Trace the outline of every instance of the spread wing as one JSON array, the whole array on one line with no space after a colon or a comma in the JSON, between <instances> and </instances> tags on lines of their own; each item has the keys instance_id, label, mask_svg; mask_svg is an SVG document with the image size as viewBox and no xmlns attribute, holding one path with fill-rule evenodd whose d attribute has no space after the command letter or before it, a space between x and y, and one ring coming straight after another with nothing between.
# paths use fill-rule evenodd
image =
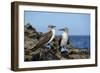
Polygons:
<instances>
[{"instance_id":1,"label":"spread wing","mask_svg":"<svg viewBox=\"0 0 100 73\"><path fill-rule=\"evenodd\" d=\"M46 33L45 33L36 44L34 47L35 48L32 48L33 51L41 47L47 43L50 39L52 36L52 32L51 31Z\"/></svg>"}]
</instances>

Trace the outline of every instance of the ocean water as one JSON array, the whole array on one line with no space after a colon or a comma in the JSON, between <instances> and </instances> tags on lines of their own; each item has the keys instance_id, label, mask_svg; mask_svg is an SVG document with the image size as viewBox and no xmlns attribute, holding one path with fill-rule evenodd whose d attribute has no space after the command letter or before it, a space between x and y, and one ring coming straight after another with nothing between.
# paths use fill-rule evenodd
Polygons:
<instances>
[{"instance_id":1,"label":"ocean water","mask_svg":"<svg viewBox=\"0 0 100 73\"><path fill-rule=\"evenodd\" d=\"M90 49L90 36L69 36L69 40L71 44L73 47L74 48L79 48Z\"/></svg>"}]
</instances>

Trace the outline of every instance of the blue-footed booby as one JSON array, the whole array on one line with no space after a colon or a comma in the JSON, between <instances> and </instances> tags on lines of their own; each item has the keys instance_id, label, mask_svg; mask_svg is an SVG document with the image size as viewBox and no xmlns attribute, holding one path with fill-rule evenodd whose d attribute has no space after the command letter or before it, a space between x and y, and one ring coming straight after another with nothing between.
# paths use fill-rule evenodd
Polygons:
<instances>
[{"instance_id":1,"label":"blue-footed booby","mask_svg":"<svg viewBox=\"0 0 100 73\"><path fill-rule=\"evenodd\" d=\"M68 38L69 40L68 35L68 28L66 27L62 29L59 29L59 31L63 31L62 36L59 41L60 48L59 46L59 48L61 52L68 51L68 48L67 50L66 46L68 42Z\"/></svg>"},{"instance_id":2,"label":"blue-footed booby","mask_svg":"<svg viewBox=\"0 0 100 73\"><path fill-rule=\"evenodd\" d=\"M54 39L55 35L55 29L53 29L57 26L49 25L48 26L48 31L49 32L45 33L44 34L36 44L32 49L32 51L33 51L45 45L51 44L49 43Z\"/></svg>"}]
</instances>

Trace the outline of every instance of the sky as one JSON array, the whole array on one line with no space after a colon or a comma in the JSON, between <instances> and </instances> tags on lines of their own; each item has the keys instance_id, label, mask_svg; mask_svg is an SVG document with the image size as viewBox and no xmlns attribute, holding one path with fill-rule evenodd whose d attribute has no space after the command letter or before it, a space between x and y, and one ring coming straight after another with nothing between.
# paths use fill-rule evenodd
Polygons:
<instances>
[{"instance_id":1,"label":"sky","mask_svg":"<svg viewBox=\"0 0 100 73\"><path fill-rule=\"evenodd\" d=\"M67 13L61 12L44 12L40 11L42 12L38 11L24 11L24 18L25 26L28 22L29 23L34 27L35 27L36 30L40 32L47 32L47 29L48 25L54 25L56 26L55 31L56 29L56 35L59 35L63 32L59 31L57 30L65 27L67 27L69 30L69 35L90 35L90 14L87 14L83 13L85 14L81 13L69 13L65 12Z\"/></svg>"}]
</instances>

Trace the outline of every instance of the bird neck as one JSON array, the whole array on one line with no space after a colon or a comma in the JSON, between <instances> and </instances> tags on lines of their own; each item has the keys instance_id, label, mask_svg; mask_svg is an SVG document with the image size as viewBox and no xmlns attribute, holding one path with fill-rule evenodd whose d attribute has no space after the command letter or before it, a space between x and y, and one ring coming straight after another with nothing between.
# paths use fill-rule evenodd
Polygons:
<instances>
[{"instance_id":1,"label":"bird neck","mask_svg":"<svg viewBox=\"0 0 100 73\"><path fill-rule=\"evenodd\" d=\"M63 33L68 34L68 32L67 31L63 31Z\"/></svg>"},{"instance_id":2,"label":"bird neck","mask_svg":"<svg viewBox=\"0 0 100 73\"><path fill-rule=\"evenodd\" d=\"M50 32L56 31L52 28L53 29L49 28L48 30L49 32L52 31Z\"/></svg>"},{"instance_id":3,"label":"bird neck","mask_svg":"<svg viewBox=\"0 0 100 73\"><path fill-rule=\"evenodd\" d=\"M55 29L51 29L52 32L55 33Z\"/></svg>"},{"instance_id":4,"label":"bird neck","mask_svg":"<svg viewBox=\"0 0 100 73\"><path fill-rule=\"evenodd\" d=\"M48 43L49 43L54 39L55 35L55 29L51 29L50 31L52 34L52 36Z\"/></svg>"},{"instance_id":5,"label":"bird neck","mask_svg":"<svg viewBox=\"0 0 100 73\"><path fill-rule=\"evenodd\" d=\"M48 31L52 31L52 29L50 28L48 28Z\"/></svg>"},{"instance_id":6,"label":"bird neck","mask_svg":"<svg viewBox=\"0 0 100 73\"><path fill-rule=\"evenodd\" d=\"M68 32L64 31L62 34L62 37L65 38L68 36Z\"/></svg>"}]
</instances>

